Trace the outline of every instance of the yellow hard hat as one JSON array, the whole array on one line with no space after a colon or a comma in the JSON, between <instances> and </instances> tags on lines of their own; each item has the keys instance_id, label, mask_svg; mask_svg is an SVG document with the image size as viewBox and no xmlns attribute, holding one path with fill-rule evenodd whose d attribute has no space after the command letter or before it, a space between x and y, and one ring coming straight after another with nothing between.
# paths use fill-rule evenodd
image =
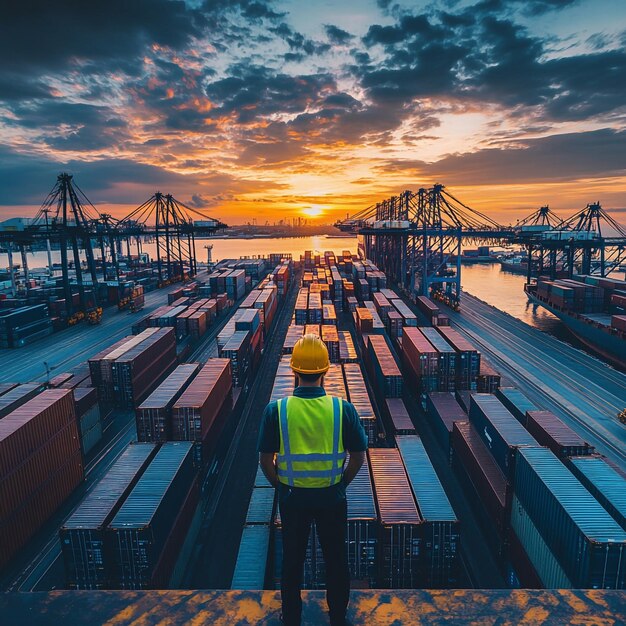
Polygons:
<instances>
[{"instance_id":1,"label":"yellow hard hat","mask_svg":"<svg viewBox=\"0 0 626 626\"><path fill-rule=\"evenodd\" d=\"M314 334L306 334L295 343L291 357L290 366L294 372L302 374L322 374L327 372L330 366L328 351L326 346L318 336Z\"/></svg>"}]
</instances>

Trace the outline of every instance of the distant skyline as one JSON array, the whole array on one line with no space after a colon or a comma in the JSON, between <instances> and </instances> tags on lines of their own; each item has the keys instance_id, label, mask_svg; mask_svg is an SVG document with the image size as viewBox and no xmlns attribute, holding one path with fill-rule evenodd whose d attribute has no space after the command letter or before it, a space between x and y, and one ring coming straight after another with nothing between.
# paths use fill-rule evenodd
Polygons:
<instances>
[{"instance_id":1,"label":"distant skyline","mask_svg":"<svg viewBox=\"0 0 626 626\"><path fill-rule=\"evenodd\" d=\"M271 222L300 216L329 223L399 192L441 182L466 204L507 224L548 203L562 218L596 200L626 224L626 0L354 0L305 2L301 0L92 0L85 2L27 0L3 6L0 42L0 219L35 214L60 172L68 170L98 209L121 217L159 190L228 223Z\"/></svg>"}]
</instances>

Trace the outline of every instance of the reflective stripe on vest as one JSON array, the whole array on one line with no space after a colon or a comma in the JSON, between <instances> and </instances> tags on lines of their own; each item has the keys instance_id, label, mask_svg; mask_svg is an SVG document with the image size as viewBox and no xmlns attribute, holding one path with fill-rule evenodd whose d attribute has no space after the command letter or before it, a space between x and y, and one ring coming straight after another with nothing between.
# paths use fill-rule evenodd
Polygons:
<instances>
[{"instance_id":1,"label":"reflective stripe on vest","mask_svg":"<svg viewBox=\"0 0 626 626\"><path fill-rule=\"evenodd\" d=\"M329 396L322 396L318 398L305 399L296 397L284 398L278 402L280 449L277 459L278 478L280 482L293 487L317 488L331 486L340 482L346 456L342 439L342 399Z\"/></svg>"}]
</instances>

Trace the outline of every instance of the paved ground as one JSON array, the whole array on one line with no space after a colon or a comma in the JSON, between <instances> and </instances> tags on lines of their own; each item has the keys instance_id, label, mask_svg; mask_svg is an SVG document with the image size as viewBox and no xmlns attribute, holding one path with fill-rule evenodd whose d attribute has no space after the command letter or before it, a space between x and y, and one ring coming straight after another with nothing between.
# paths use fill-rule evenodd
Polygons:
<instances>
[{"instance_id":1,"label":"paved ground","mask_svg":"<svg viewBox=\"0 0 626 626\"><path fill-rule=\"evenodd\" d=\"M602 453L621 465L626 471L626 427L618 422L615 415L626 406L626 376L598 359L526 324L464 292L461 313L446 311L455 326L485 353L498 370L509 378L540 407L551 410L582 435Z\"/></svg>"},{"instance_id":2,"label":"paved ground","mask_svg":"<svg viewBox=\"0 0 626 626\"><path fill-rule=\"evenodd\" d=\"M493 626L548 626L559 624L618 626L626 613L626 595L619 591L587 590L580 591L562 590L453 590L449 591L415 590L369 591L352 591L349 616L355 625L376 626ZM280 603L277 591L178 591L106 592L67 592L27 594L8 594L0 597L0 612L7 625L27 624L31 626L80 626L87 624L174 626L185 625L236 626L279 626ZM323 591L304 592L303 624L320 626L329 624Z\"/></svg>"},{"instance_id":3,"label":"paved ground","mask_svg":"<svg viewBox=\"0 0 626 626\"><path fill-rule=\"evenodd\" d=\"M108 307L104 309L102 321L99 325L90 326L83 322L73 327L65 329L34 343L18 349L0 349L0 382L25 382L46 379L45 360L52 367L51 376L68 370L132 332L131 327L134 322L167 303L167 294L181 286L177 284L161 290L156 290L146 294L144 310L131 314L126 311L118 311L117 307Z\"/></svg>"}]
</instances>

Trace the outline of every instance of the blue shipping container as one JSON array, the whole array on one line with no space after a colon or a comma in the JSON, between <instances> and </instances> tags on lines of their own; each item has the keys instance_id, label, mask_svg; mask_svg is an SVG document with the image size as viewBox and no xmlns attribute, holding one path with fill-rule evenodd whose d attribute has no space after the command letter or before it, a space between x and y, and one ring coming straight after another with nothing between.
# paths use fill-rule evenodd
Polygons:
<instances>
[{"instance_id":1,"label":"blue shipping container","mask_svg":"<svg viewBox=\"0 0 626 626\"><path fill-rule=\"evenodd\" d=\"M537 544L530 539L530 533L524 538L519 534L520 523L515 529L521 542L527 541L524 547L538 573L555 572L555 567L545 567L544 559L556 561L573 588L623 589L626 581L626 533L552 452L546 448L518 448L514 487L514 494L525 514L536 529L535 538L540 537L548 549L537 549ZM543 578L543 583L548 587L558 587L563 581ZM516 519L512 513L512 525Z\"/></svg>"},{"instance_id":2,"label":"blue shipping container","mask_svg":"<svg viewBox=\"0 0 626 626\"><path fill-rule=\"evenodd\" d=\"M244 526L232 581L230 589L259 590L264 589L270 538L270 527L266 525Z\"/></svg>"}]
</instances>

